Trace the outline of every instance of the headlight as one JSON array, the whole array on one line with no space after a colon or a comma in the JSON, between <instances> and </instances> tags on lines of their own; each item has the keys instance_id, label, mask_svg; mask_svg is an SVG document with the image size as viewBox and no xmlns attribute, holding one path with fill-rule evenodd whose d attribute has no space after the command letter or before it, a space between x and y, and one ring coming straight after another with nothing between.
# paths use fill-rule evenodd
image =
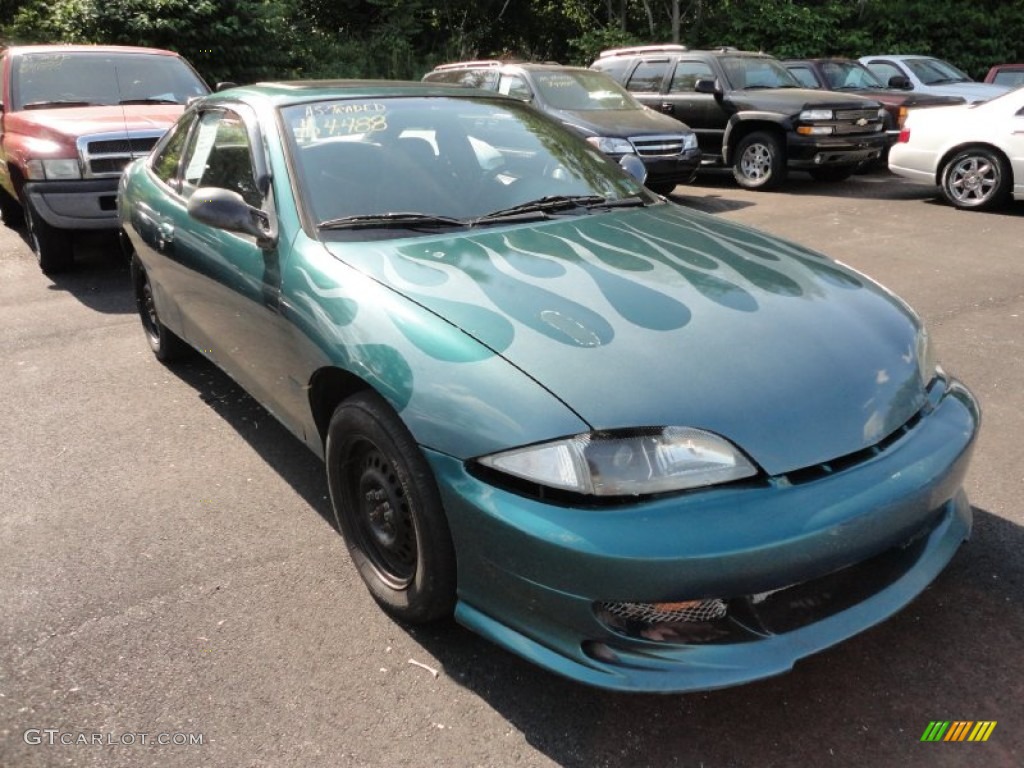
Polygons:
<instances>
[{"instance_id":1,"label":"headlight","mask_svg":"<svg viewBox=\"0 0 1024 768\"><path fill-rule=\"evenodd\" d=\"M833 111L825 109L813 109L802 111L799 115L799 119L803 121L833 120L834 116Z\"/></svg>"},{"instance_id":2,"label":"headlight","mask_svg":"<svg viewBox=\"0 0 1024 768\"><path fill-rule=\"evenodd\" d=\"M687 134L684 134L683 147L683 151L694 149L698 146L697 138L695 133L691 133Z\"/></svg>"},{"instance_id":3,"label":"headlight","mask_svg":"<svg viewBox=\"0 0 1024 768\"><path fill-rule=\"evenodd\" d=\"M667 427L632 430L614 433L594 432L494 454L477 460L485 467L551 488L595 496L618 496L655 494L729 482L757 474L756 468L727 440L703 430L685 427Z\"/></svg>"},{"instance_id":4,"label":"headlight","mask_svg":"<svg viewBox=\"0 0 1024 768\"><path fill-rule=\"evenodd\" d=\"M81 171L77 159L54 158L56 159L37 159L29 160L26 165L29 179L36 180L56 180L81 179Z\"/></svg>"},{"instance_id":5,"label":"headlight","mask_svg":"<svg viewBox=\"0 0 1024 768\"><path fill-rule=\"evenodd\" d=\"M588 137L587 141L604 153L612 155L633 154L634 149L631 143L626 139L607 137Z\"/></svg>"}]
</instances>

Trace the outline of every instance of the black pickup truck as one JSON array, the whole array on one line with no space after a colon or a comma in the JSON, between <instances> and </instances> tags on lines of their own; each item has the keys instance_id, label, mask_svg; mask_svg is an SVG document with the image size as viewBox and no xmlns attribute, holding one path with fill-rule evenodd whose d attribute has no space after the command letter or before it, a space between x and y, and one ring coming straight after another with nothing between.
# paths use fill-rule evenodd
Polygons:
<instances>
[{"instance_id":1,"label":"black pickup truck","mask_svg":"<svg viewBox=\"0 0 1024 768\"><path fill-rule=\"evenodd\" d=\"M886 147L886 113L879 102L859 96L803 88L782 63L769 55L732 49L690 50L677 44L614 49L603 52L590 68L607 72L636 96L641 102L683 121L696 133L704 161L731 167L737 182L744 188L766 190L782 185L789 170L804 170L822 182L846 179L860 164L877 159Z\"/></svg>"}]
</instances>

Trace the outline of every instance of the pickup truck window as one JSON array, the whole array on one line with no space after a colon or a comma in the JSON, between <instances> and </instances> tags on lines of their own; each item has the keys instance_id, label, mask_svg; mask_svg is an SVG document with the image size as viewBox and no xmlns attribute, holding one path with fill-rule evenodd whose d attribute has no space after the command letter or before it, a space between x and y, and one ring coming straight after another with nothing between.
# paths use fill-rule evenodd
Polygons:
<instances>
[{"instance_id":1,"label":"pickup truck window","mask_svg":"<svg viewBox=\"0 0 1024 768\"><path fill-rule=\"evenodd\" d=\"M715 75L709 65L700 61L681 61L677 62L669 88L670 92L694 92L696 81L700 79L715 79Z\"/></svg>"},{"instance_id":2,"label":"pickup truck window","mask_svg":"<svg viewBox=\"0 0 1024 768\"><path fill-rule=\"evenodd\" d=\"M669 60L642 61L637 66L626 85L627 90L635 92L659 92L663 81L669 67Z\"/></svg>"},{"instance_id":3,"label":"pickup truck window","mask_svg":"<svg viewBox=\"0 0 1024 768\"><path fill-rule=\"evenodd\" d=\"M143 54L110 54L87 52L48 52L23 54L13 58L12 110L155 103L184 104L190 97L203 95L208 91L197 75L180 59L174 56Z\"/></svg>"}]
</instances>

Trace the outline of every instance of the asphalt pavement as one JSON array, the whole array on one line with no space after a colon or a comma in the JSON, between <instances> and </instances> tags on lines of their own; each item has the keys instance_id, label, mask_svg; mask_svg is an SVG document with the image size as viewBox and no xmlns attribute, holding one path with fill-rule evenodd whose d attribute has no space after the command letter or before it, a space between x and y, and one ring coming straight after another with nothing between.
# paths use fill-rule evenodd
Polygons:
<instances>
[{"instance_id":1,"label":"asphalt pavement","mask_svg":"<svg viewBox=\"0 0 1024 768\"><path fill-rule=\"evenodd\" d=\"M935 583L903 612L856 638L803 661L786 675L738 688L675 696L615 694L589 689L539 670L453 624L410 630L388 619L367 595L332 524L322 464L225 376L199 359L169 368L154 360L141 333L125 265L113 240L97 237L82 245L76 270L53 280L41 274L20 230L0 231L0 768L70 766L135 767L498 766L987 766L1024 765L1024 258L1024 202L995 213L960 213L937 200L935 192L878 172L827 185L795 175L783 192L752 194L718 173L677 189L676 202L799 241L869 274L909 301L930 327L945 367L966 382L981 400L985 418L966 487L975 509L975 534ZM922 733L933 720L997 722L985 743L921 742Z\"/></svg>"}]
</instances>

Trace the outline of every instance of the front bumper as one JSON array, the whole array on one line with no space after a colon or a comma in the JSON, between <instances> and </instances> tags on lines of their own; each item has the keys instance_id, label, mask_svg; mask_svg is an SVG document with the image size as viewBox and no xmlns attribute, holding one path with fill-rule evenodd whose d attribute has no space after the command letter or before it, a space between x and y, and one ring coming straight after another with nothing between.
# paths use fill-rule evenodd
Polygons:
<instances>
[{"instance_id":1,"label":"front bumper","mask_svg":"<svg viewBox=\"0 0 1024 768\"><path fill-rule=\"evenodd\" d=\"M116 200L118 177L96 179L61 181L43 181L27 182L24 186L24 191L37 213L47 224L58 229L81 230L116 229L118 225Z\"/></svg>"},{"instance_id":2,"label":"front bumper","mask_svg":"<svg viewBox=\"0 0 1024 768\"><path fill-rule=\"evenodd\" d=\"M852 165L878 158L891 143L883 131L877 134L852 137L805 137L798 134L789 133L787 146L788 166L795 169L811 169L825 166Z\"/></svg>"},{"instance_id":3,"label":"front bumper","mask_svg":"<svg viewBox=\"0 0 1024 768\"><path fill-rule=\"evenodd\" d=\"M639 155L647 171L648 176L647 181L655 183L664 182L673 182L680 184L690 183L694 178L701 164L701 151L695 148L676 155L662 156L651 156Z\"/></svg>"},{"instance_id":4,"label":"front bumper","mask_svg":"<svg viewBox=\"0 0 1024 768\"><path fill-rule=\"evenodd\" d=\"M971 509L961 488L980 417L971 393L953 382L935 406L881 452L834 473L803 480L775 479L758 487L721 487L612 508L570 508L547 504L495 488L467 473L463 462L427 451L442 491L458 556L459 584L457 620L505 648L570 679L608 689L672 692L717 688L787 672L797 660L846 639L889 617L917 596L945 566L971 530ZM725 624L698 627L690 638L666 640L609 623L600 606L616 601L659 603L711 599L723 599L731 608ZM824 593L856 578L859 586L824 599Z\"/></svg>"}]
</instances>

